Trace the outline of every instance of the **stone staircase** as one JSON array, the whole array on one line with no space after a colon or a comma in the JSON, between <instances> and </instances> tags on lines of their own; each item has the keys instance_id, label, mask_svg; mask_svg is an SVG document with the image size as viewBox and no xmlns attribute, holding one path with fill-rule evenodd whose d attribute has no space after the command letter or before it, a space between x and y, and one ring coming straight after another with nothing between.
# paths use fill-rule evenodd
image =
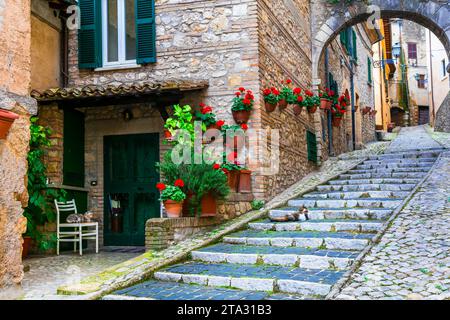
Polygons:
<instances>
[{"instance_id":1,"label":"stone staircase","mask_svg":"<svg viewBox=\"0 0 450 320\"><path fill-rule=\"evenodd\" d=\"M309 220L305 221L277 223L266 219L249 223L247 229L228 235L219 243L193 252L191 260L159 270L152 280L118 291L104 299L142 298L168 300L172 299L201 300L207 299L224 300L249 299L253 300L272 299L316 299L325 297L336 283L351 266L361 251L372 242L375 235L383 226L386 220L411 192L431 168L441 150L437 149L428 151L396 153L373 156L358 166L297 199L290 200L287 207L272 210L271 214L283 216L287 212L298 212L303 205L309 209Z\"/></svg>"}]
</instances>

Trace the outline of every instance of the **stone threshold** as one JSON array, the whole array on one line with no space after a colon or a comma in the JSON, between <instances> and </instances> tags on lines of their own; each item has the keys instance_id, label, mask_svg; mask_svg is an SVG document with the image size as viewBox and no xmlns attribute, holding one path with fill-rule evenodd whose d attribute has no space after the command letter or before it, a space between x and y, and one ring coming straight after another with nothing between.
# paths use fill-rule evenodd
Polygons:
<instances>
[{"instance_id":1,"label":"stone threshold","mask_svg":"<svg viewBox=\"0 0 450 320\"><path fill-rule=\"evenodd\" d=\"M308 175L267 203L265 207L259 210L249 212L233 220L229 221L209 232L195 236L159 252L149 251L135 258L109 268L98 274L82 279L79 283L59 287L57 291L58 295L71 295L83 300L99 299L112 292L137 283L151 277L157 270L189 258L191 252L212 244L218 241L225 236L246 227L248 223L266 217L270 210L286 205L288 201L314 191L316 187L338 177L342 173L355 168L366 160L369 154L382 153L383 150L376 150L368 149L365 154L359 154L356 158L343 160L334 158L327 161L321 169Z\"/></svg>"}]
</instances>

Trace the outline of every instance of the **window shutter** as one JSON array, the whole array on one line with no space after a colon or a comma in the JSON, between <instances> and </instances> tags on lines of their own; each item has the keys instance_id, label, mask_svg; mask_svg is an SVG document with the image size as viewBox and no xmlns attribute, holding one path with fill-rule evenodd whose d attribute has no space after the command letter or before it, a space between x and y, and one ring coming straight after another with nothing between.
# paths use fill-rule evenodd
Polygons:
<instances>
[{"instance_id":1,"label":"window shutter","mask_svg":"<svg viewBox=\"0 0 450 320\"><path fill-rule=\"evenodd\" d=\"M78 49L79 69L85 69L96 68L102 66L102 57L101 55L102 51L101 28L101 0L79 0L80 14L80 28L78 34Z\"/></svg>"},{"instance_id":2,"label":"window shutter","mask_svg":"<svg viewBox=\"0 0 450 320\"><path fill-rule=\"evenodd\" d=\"M356 33L353 29L352 32L352 56L356 61L357 59L357 40Z\"/></svg>"},{"instance_id":3,"label":"window shutter","mask_svg":"<svg viewBox=\"0 0 450 320\"><path fill-rule=\"evenodd\" d=\"M318 159L317 158L317 143L316 136L313 132L309 131L307 131L307 145L308 161L315 162L313 163L317 163Z\"/></svg>"},{"instance_id":4,"label":"window shutter","mask_svg":"<svg viewBox=\"0 0 450 320\"><path fill-rule=\"evenodd\" d=\"M138 64L152 63L156 63L156 42L155 19L154 0L135 0L136 8L136 35L137 39L136 43L137 61Z\"/></svg>"},{"instance_id":5,"label":"window shutter","mask_svg":"<svg viewBox=\"0 0 450 320\"><path fill-rule=\"evenodd\" d=\"M368 56L367 60L368 70L368 83L371 84L372 84L372 62L370 58Z\"/></svg>"}]
</instances>

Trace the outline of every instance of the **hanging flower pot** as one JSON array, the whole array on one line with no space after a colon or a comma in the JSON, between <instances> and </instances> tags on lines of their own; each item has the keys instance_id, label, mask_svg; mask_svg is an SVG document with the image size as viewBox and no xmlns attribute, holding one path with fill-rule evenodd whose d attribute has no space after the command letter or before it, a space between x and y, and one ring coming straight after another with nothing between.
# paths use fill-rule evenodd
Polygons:
<instances>
[{"instance_id":1,"label":"hanging flower pot","mask_svg":"<svg viewBox=\"0 0 450 320\"><path fill-rule=\"evenodd\" d=\"M250 117L250 110L240 110L238 111L232 111L232 113L234 120L237 124L243 124L248 122Z\"/></svg>"},{"instance_id":2,"label":"hanging flower pot","mask_svg":"<svg viewBox=\"0 0 450 320\"><path fill-rule=\"evenodd\" d=\"M370 112L370 110L371 108L367 106L362 110L363 115L365 115Z\"/></svg>"},{"instance_id":3,"label":"hanging flower pot","mask_svg":"<svg viewBox=\"0 0 450 320\"><path fill-rule=\"evenodd\" d=\"M7 135L12 124L15 120L19 118L19 115L16 114L12 112L1 109L0 110L0 139L6 139Z\"/></svg>"},{"instance_id":4,"label":"hanging flower pot","mask_svg":"<svg viewBox=\"0 0 450 320\"><path fill-rule=\"evenodd\" d=\"M316 112L317 108L317 106L313 106L309 108L308 109L308 113L313 114Z\"/></svg>"},{"instance_id":5,"label":"hanging flower pot","mask_svg":"<svg viewBox=\"0 0 450 320\"><path fill-rule=\"evenodd\" d=\"M172 218L176 218L181 217L181 215L183 208L183 202L185 201L177 202L173 200L166 200L162 203L164 203L164 207L166 211L167 215L167 217Z\"/></svg>"},{"instance_id":6,"label":"hanging flower pot","mask_svg":"<svg viewBox=\"0 0 450 320\"><path fill-rule=\"evenodd\" d=\"M320 109L324 110L328 110L331 106L330 101L327 99L321 98L323 99L320 99L321 104L320 105Z\"/></svg>"},{"instance_id":7,"label":"hanging flower pot","mask_svg":"<svg viewBox=\"0 0 450 320\"><path fill-rule=\"evenodd\" d=\"M303 107L296 104L293 107L293 111L296 116L298 116L302 113Z\"/></svg>"},{"instance_id":8,"label":"hanging flower pot","mask_svg":"<svg viewBox=\"0 0 450 320\"><path fill-rule=\"evenodd\" d=\"M239 189L238 189L240 193L250 193L252 192L251 187L251 171L249 170L240 170L239 175Z\"/></svg>"},{"instance_id":9,"label":"hanging flower pot","mask_svg":"<svg viewBox=\"0 0 450 320\"><path fill-rule=\"evenodd\" d=\"M277 105L275 104L270 103L266 102L265 101L265 106L266 112L270 113L274 111L275 111Z\"/></svg>"},{"instance_id":10,"label":"hanging flower pot","mask_svg":"<svg viewBox=\"0 0 450 320\"><path fill-rule=\"evenodd\" d=\"M281 99L278 103L279 110L282 111L285 109L286 109L286 108L288 104L286 99Z\"/></svg>"},{"instance_id":11,"label":"hanging flower pot","mask_svg":"<svg viewBox=\"0 0 450 320\"><path fill-rule=\"evenodd\" d=\"M333 117L332 120L332 125L335 127L340 127L341 123L342 117Z\"/></svg>"},{"instance_id":12,"label":"hanging flower pot","mask_svg":"<svg viewBox=\"0 0 450 320\"><path fill-rule=\"evenodd\" d=\"M31 246L32 238L27 236L25 236L23 237L22 252L22 259L26 258L28 256L29 250Z\"/></svg>"},{"instance_id":13,"label":"hanging flower pot","mask_svg":"<svg viewBox=\"0 0 450 320\"><path fill-rule=\"evenodd\" d=\"M215 197L210 193L204 195L201 200L201 217L212 217L216 215L217 213L217 201Z\"/></svg>"}]
</instances>

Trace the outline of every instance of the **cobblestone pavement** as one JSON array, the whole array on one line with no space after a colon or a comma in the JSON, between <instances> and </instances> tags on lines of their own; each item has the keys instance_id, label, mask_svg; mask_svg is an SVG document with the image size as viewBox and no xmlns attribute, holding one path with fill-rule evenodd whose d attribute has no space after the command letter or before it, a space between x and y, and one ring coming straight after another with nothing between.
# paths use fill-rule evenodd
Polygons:
<instances>
[{"instance_id":1,"label":"cobblestone pavement","mask_svg":"<svg viewBox=\"0 0 450 320\"><path fill-rule=\"evenodd\" d=\"M323 299L339 281L343 281L358 254L374 241L377 232L383 228L394 211L421 181L433 165L442 149L436 142L429 137L422 126L399 135L397 139L414 138L420 141L415 145L428 151L401 152L370 156L367 160L300 195L269 211L269 217L282 217L297 214L305 205L309 210L309 220L290 222L270 222L265 218L245 224L246 230L226 234L221 243L191 251L191 260L157 270L149 281L114 292L103 299L184 299L191 294L185 292L185 286L190 285L190 293L202 299L254 299L264 291L263 299ZM352 159L350 154L339 159Z\"/></svg>"},{"instance_id":2,"label":"cobblestone pavement","mask_svg":"<svg viewBox=\"0 0 450 320\"><path fill-rule=\"evenodd\" d=\"M403 151L416 149L421 150L439 148L443 148L440 144L431 138L424 126L418 126L416 127L410 127L402 128L397 138L392 141L386 152L399 152Z\"/></svg>"},{"instance_id":3,"label":"cobblestone pavement","mask_svg":"<svg viewBox=\"0 0 450 320\"><path fill-rule=\"evenodd\" d=\"M433 128L432 128L428 125L427 125L423 128L425 128L432 138L446 148L450 149L450 133L440 132L435 132Z\"/></svg>"},{"instance_id":4,"label":"cobblestone pavement","mask_svg":"<svg viewBox=\"0 0 450 320\"><path fill-rule=\"evenodd\" d=\"M66 297L56 295L56 290L59 286L79 282L83 277L95 274L107 268L137 256L139 253L110 252L102 251L98 254L86 252L81 258L78 254L68 253L63 253L59 256L43 257L37 257L24 260L24 265L27 271L22 282L23 299L38 300L45 300L69 298L72 299L75 297Z\"/></svg>"},{"instance_id":5,"label":"cobblestone pavement","mask_svg":"<svg viewBox=\"0 0 450 320\"><path fill-rule=\"evenodd\" d=\"M450 224L450 152L445 152L428 178L407 205L392 222L389 228L381 239L364 259L359 268L337 297L337 299L450 299L450 240L449 236ZM426 137L420 134L421 145L426 147ZM416 140L409 138L409 145L416 145ZM401 133L410 133L411 129Z\"/></svg>"}]
</instances>

